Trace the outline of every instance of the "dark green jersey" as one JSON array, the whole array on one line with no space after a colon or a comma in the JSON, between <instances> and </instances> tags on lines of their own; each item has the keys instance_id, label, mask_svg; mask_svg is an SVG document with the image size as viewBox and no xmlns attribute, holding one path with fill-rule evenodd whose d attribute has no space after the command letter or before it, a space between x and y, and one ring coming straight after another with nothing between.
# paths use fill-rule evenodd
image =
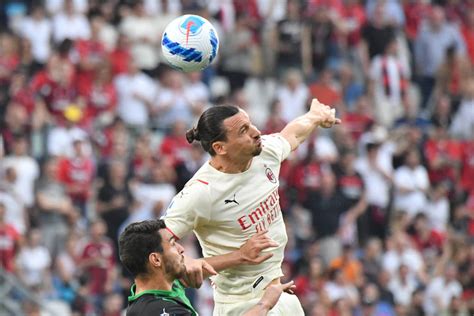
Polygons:
<instances>
[{"instance_id":1,"label":"dark green jersey","mask_svg":"<svg viewBox=\"0 0 474 316\"><path fill-rule=\"evenodd\" d=\"M188 298L185 296L184 287L179 281L174 281L171 291L159 290L147 290L135 295L135 283L131 288L131 296L128 297L129 307L128 305L126 316L172 316L176 315L191 316L198 316L197 312L193 308Z\"/></svg>"}]
</instances>

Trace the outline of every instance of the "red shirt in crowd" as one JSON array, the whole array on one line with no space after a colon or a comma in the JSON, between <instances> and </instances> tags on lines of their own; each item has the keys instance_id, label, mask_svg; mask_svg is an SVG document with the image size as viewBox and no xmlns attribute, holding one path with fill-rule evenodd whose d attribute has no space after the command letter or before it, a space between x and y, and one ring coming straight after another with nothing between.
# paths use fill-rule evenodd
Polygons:
<instances>
[{"instance_id":1,"label":"red shirt in crowd","mask_svg":"<svg viewBox=\"0 0 474 316\"><path fill-rule=\"evenodd\" d=\"M77 201L86 201L89 197L90 188L92 184L94 176L94 168L92 160L88 158L62 158L58 164L58 180L65 184L71 198Z\"/></svg>"},{"instance_id":2,"label":"red shirt in crowd","mask_svg":"<svg viewBox=\"0 0 474 316\"><path fill-rule=\"evenodd\" d=\"M20 237L20 236L16 229L12 226L8 224L0 224L0 266L8 272L13 272L14 268L14 262L15 254Z\"/></svg>"},{"instance_id":3,"label":"red shirt in crowd","mask_svg":"<svg viewBox=\"0 0 474 316\"><path fill-rule=\"evenodd\" d=\"M55 81L46 70L44 70L37 73L32 79L31 85L35 95L43 99L50 113L56 120L56 122L62 122L64 119L63 112L66 107L67 106L76 100L78 94L74 84L74 80L67 82L62 82L60 83Z\"/></svg>"},{"instance_id":4,"label":"red shirt in crowd","mask_svg":"<svg viewBox=\"0 0 474 316\"><path fill-rule=\"evenodd\" d=\"M113 52L109 54L109 62L111 63L112 71L113 76L116 76L120 74L125 73L128 71L129 64L131 60L131 56L129 51L128 49L116 48Z\"/></svg>"},{"instance_id":5,"label":"red shirt in crowd","mask_svg":"<svg viewBox=\"0 0 474 316\"><path fill-rule=\"evenodd\" d=\"M75 47L80 59L80 62L98 63L105 60L107 56L105 46L101 42L93 40L88 40L80 39L76 41L76 45ZM90 86L94 79L96 68L88 69L84 69L78 66L77 78L76 82L77 84L77 88L81 91L87 90L89 86Z\"/></svg>"},{"instance_id":6,"label":"red shirt in crowd","mask_svg":"<svg viewBox=\"0 0 474 316\"><path fill-rule=\"evenodd\" d=\"M472 141L465 142L462 147L463 151L462 152L462 159L461 180L461 184L464 190L468 192L474 192L474 140L470 140Z\"/></svg>"},{"instance_id":7,"label":"red shirt in crowd","mask_svg":"<svg viewBox=\"0 0 474 316\"><path fill-rule=\"evenodd\" d=\"M342 16L346 21L350 23L351 29L347 36L347 43L350 47L354 47L358 45L362 37L361 34L361 30L363 26L366 22L366 16L365 11L362 5L357 2L353 3L347 4L343 7Z\"/></svg>"},{"instance_id":8,"label":"red shirt in crowd","mask_svg":"<svg viewBox=\"0 0 474 316\"><path fill-rule=\"evenodd\" d=\"M117 93L114 85L111 82L104 85L94 84L83 86L82 90L80 90L80 94L85 98L86 102L86 109L84 117L82 120L85 124L91 123L93 119L98 117L101 113L112 111L115 109L117 102Z\"/></svg>"},{"instance_id":9,"label":"red shirt in crowd","mask_svg":"<svg viewBox=\"0 0 474 316\"><path fill-rule=\"evenodd\" d=\"M420 1L413 2L406 2L403 7L404 12L406 20L405 27L406 36L409 40L413 40L417 37L419 26L422 20L427 17L430 11L430 6Z\"/></svg>"},{"instance_id":10,"label":"red shirt in crowd","mask_svg":"<svg viewBox=\"0 0 474 316\"><path fill-rule=\"evenodd\" d=\"M344 124L350 133L351 133L353 140L358 141L361 135L367 130L368 126L373 123L373 118L368 115L355 112L346 112L342 118Z\"/></svg>"},{"instance_id":11,"label":"red shirt in crowd","mask_svg":"<svg viewBox=\"0 0 474 316\"><path fill-rule=\"evenodd\" d=\"M20 59L19 57L15 55L11 56L1 56L0 54L0 85L4 85L8 84L11 78L11 75L13 72L17 67L19 65Z\"/></svg>"},{"instance_id":12,"label":"red shirt in crowd","mask_svg":"<svg viewBox=\"0 0 474 316\"><path fill-rule=\"evenodd\" d=\"M451 180L454 184L456 180L456 168L451 164L446 164L434 169L431 165L436 159L441 158L447 159L453 162L460 162L462 154L462 148L457 140L449 139L443 139L439 140L431 139L426 142L424 149L425 155L429 165L428 172L430 181L432 184L439 183L445 180Z\"/></svg>"},{"instance_id":13,"label":"red shirt in crowd","mask_svg":"<svg viewBox=\"0 0 474 316\"><path fill-rule=\"evenodd\" d=\"M464 26L462 28L462 33L466 47L467 51L471 64L474 64L474 27Z\"/></svg>"},{"instance_id":14,"label":"red shirt in crowd","mask_svg":"<svg viewBox=\"0 0 474 316\"><path fill-rule=\"evenodd\" d=\"M186 141L185 137L172 135L169 135L164 138L162 142L159 150L162 155L167 156L172 159L173 165L176 165L184 161L189 157L190 153L191 145Z\"/></svg>"},{"instance_id":15,"label":"red shirt in crowd","mask_svg":"<svg viewBox=\"0 0 474 316\"><path fill-rule=\"evenodd\" d=\"M99 294L104 294L105 290L105 285L107 282L108 271L114 268L115 264L113 245L109 240L105 238L99 242L92 241L85 245L81 258L81 260L95 259L96 263L86 268L87 274L90 276L89 281L90 294L96 295Z\"/></svg>"}]
</instances>

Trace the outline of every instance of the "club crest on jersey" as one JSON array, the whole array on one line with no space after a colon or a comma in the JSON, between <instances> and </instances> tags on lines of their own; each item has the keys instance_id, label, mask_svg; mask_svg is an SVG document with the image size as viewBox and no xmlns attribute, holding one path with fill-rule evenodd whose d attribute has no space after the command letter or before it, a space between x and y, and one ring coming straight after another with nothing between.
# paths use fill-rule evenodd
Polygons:
<instances>
[{"instance_id":1,"label":"club crest on jersey","mask_svg":"<svg viewBox=\"0 0 474 316\"><path fill-rule=\"evenodd\" d=\"M277 182L277 180L271 169L267 167L265 171L267 177L270 182L275 183Z\"/></svg>"}]
</instances>

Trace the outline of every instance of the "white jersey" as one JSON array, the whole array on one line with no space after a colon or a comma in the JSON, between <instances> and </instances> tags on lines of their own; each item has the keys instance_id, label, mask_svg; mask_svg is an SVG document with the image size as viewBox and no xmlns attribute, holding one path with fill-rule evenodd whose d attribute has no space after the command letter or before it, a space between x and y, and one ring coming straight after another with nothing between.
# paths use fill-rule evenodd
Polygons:
<instances>
[{"instance_id":1,"label":"white jersey","mask_svg":"<svg viewBox=\"0 0 474 316\"><path fill-rule=\"evenodd\" d=\"M283 160L287 158L291 150L290 144L279 134L262 136L262 151L260 155L253 158L249 169L244 172L236 174L223 173L212 167L208 162L201 167L183 189L172 201L164 217L168 229L180 239L193 229L203 250L204 257L222 255L238 249L252 236L259 231L267 229L269 237L279 243L278 247L266 249L274 254L269 260L257 265L243 265L222 271L213 279L216 291L215 296L216 302L228 301L233 298L237 300L244 295L266 286L270 281L283 275L281 268L287 238L286 231L279 203L279 197L278 193L280 165Z\"/></svg>"}]
</instances>

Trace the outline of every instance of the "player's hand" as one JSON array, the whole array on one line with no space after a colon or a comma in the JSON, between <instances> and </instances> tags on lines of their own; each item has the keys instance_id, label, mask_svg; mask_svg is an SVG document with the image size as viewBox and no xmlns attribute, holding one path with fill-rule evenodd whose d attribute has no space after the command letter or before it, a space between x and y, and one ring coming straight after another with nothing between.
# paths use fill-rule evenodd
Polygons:
<instances>
[{"instance_id":1,"label":"player's hand","mask_svg":"<svg viewBox=\"0 0 474 316\"><path fill-rule=\"evenodd\" d=\"M341 123L340 119L336 118L335 114L335 109L333 109L328 106L321 103L315 98L314 98L311 103L310 112L315 115L317 121L320 127L327 128L329 128L336 124L340 124Z\"/></svg>"},{"instance_id":2,"label":"player's hand","mask_svg":"<svg viewBox=\"0 0 474 316\"><path fill-rule=\"evenodd\" d=\"M239 250L240 256L244 264L250 264L252 265L261 263L266 260L272 257L274 253L268 253L262 254L261 252L265 249L272 247L276 247L280 245L279 244L266 235L267 231L261 231L254 235L250 238L241 246Z\"/></svg>"},{"instance_id":3,"label":"player's hand","mask_svg":"<svg viewBox=\"0 0 474 316\"><path fill-rule=\"evenodd\" d=\"M202 284L204 279L212 275L216 275L217 273L210 264L208 264L205 260L201 259L195 259L185 256L185 260L186 272L184 277L180 280L186 287L199 288Z\"/></svg>"},{"instance_id":4,"label":"player's hand","mask_svg":"<svg viewBox=\"0 0 474 316\"><path fill-rule=\"evenodd\" d=\"M260 299L260 303L269 310L275 306L279 299L282 293L285 292L292 294L294 294L294 289L295 291L296 287L294 284L294 280L284 284L273 284L267 287L262 298Z\"/></svg>"}]
</instances>

